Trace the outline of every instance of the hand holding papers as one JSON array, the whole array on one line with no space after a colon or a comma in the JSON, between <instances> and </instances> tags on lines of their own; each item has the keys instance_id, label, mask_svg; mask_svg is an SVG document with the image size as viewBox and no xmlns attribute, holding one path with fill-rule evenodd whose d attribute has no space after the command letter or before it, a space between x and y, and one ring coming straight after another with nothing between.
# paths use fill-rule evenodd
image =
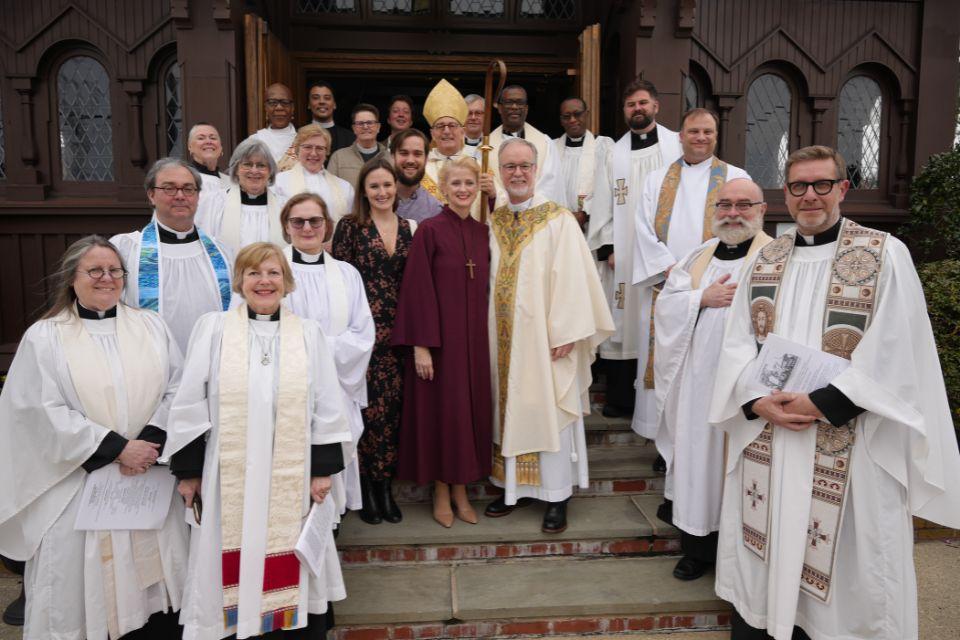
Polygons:
<instances>
[{"instance_id":1,"label":"hand holding papers","mask_svg":"<svg viewBox=\"0 0 960 640\"><path fill-rule=\"evenodd\" d=\"M791 341L772 333L767 337L751 369L748 387L759 394L766 395L775 390L799 393L807 393L826 386L851 364L849 360Z\"/></svg>"},{"instance_id":2,"label":"hand holding papers","mask_svg":"<svg viewBox=\"0 0 960 640\"><path fill-rule=\"evenodd\" d=\"M155 530L161 528L169 509L176 479L166 467L154 466L144 473L134 476L121 476L119 464L109 464L87 475L75 524L75 530Z\"/></svg>"},{"instance_id":3,"label":"hand holding papers","mask_svg":"<svg viewBox=\"0 0 960 640\"><path fill-rule=\"evenodd\" d=\"M333 543L333 526L336 516L336 508L332 499L327 499L320 503L313 503L294 550L295 554L301 563L307 566L315 577L321 578L323 574L324 561L327 545Z\"/></svg>"}]
</instances>

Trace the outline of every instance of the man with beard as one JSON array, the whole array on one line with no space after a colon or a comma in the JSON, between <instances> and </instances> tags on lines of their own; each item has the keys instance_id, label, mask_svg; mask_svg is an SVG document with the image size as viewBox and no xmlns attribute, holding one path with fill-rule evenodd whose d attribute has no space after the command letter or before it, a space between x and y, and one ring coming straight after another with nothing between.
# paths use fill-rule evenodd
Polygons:
<instances>
[{"instance_id":1,"label":"man with beard","mask_svg":"<svg viewBox=\"0 0 960 640\"><path fill-rule=\"evenodd\" d=\"M267 127L261 129L249 137L258 139L266 144L278 166L278 171L284 171L291 168L297 160L293 144L296 133L296 129L292 123L295 111L295 107L291 90L285 84L275 83L267 87L264 104L266 113Z\"/></svg>"},{"instance_id":2,"label":"man with beard","mask_svg":"<svg viewBox=\"0 0 960 640\"><path fill-rule=\"evenodd\" d=\"M400 217L417 221L418 223L439 213L443 206L440 201L433 197L421 184L425 171L426 152L428 145L426 136L418 130L410 128L400 132L391 139L391 151L394 165L398 173L397 196L398 200L397 213Z\"/></svg>"},{"instance_id":3,"label":"man with beard","mask_svg":"<svg viewBox=\"0 0 960 640\"><path fill-rule=\"evenodd\" d=\"M472 147L479 147L482 142L483 130L483 122L485 110L485 101L483 97L477 94L470 94L464 98L468 108L468 113L466 122L464 126L465 138L465 144Z\"/></svg>"},{"instance_id":4,"label":"man with beard","mask_svg":"<svg viewBox=\"0 0 960 640\"><path fill-rule=\"evenodd\" d=\"M607 173L606 189L596 189L587 233L588 243L596 252L600 273L617 331L599 350L607 380L606 399L603 414L608 417L630 416L634 410L638 358L644 357L649 349L649 329L651 322L651 302L641 288L633 285L633 278L635 222L645 178L649 173L679 157L681 150L676 133L657 123L656 119L659 109L657 88L646 80L635 80L624 89L622 105L623 115L630 130L608 149L604 162Z\"/></svg>"},{"instance_id":5,"label":"man with beard","mask_svg":"<svg viewBox=\"0 0 960 640\"><path fill-rule=\"evenodd\" d=\"M664 496L672 501L672 521L681 531L681 547L684 555L672 572L677 579L686 580L698 579L716 559L723 478L723 433L707 424L708 404L702 401L713 389L727 311L732 301L743 266L755 252L772 239L761 231L766 207L761 188L748 179L733 179L719 190L712 227L714 237L684 256L671 271L664 287L657 299L655 311L655 388L657 399L657 449L666 461L667 471Z\"/></svg>"},{"instance_id":6,"label":"man with beard","mask_svg":"<svg viewBox=\"0 0 960 640\"><path fill-rule=\"evenodd\" d=\"M313 117L313 123L318 124L326 129L331 139L331 146L327 153L327 160L339 149L350 146L357 137L348 129L335 124L334 117L337 106L334 94L331 85L324 81L312 85L309 91L309 108Z\"/></svg>"}]
</instances>

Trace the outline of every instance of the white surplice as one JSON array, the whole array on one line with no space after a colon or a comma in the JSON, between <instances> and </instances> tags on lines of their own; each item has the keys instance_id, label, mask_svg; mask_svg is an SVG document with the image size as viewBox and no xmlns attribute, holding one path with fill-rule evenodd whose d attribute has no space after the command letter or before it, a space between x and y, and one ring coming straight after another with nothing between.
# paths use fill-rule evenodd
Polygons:
<instances>
[{"instance_id":1,"label":"white surplice","mask_svg":"<svg viewBox=\"0 0 960 640\"><path fill-rule=\"evenodd\" d=\"M238 627L224 628L219 463L219 381L220 349L227 312L206 314L196 324L184 366L182 382L170 410L168 438L161 460L165 460L200 436L207 437L201 486L203 509L201 526L192 530L189 561L180 620L186 640L216 640L236 632L239 639L260 634L260 599L266 542L273 441L279 378L279 356L266 366L260 364L263 351L279 354L279 322L250 321L249 343L248 424L263 427L247 432L247 462L244 488ZM310 319L303 319L304 343L310 368L305 427L308 431L306 458L309 465L311 445L351 442L351 437L335 365L320 325ZM346 598L337 552L331 532L326 549L324 577L315 578L303 564L300 569L300 597L297 619L301 627L307 623L307 613L324 614L329 602ZM304 474L306 484L302 514L308 515L310 472Z\"/></svg>"},{"instance_id":2,"label":"white surplice","mask_svg":"<svg viewBox=\"0 0 960 640\"><path fill-rule=\"evenodd\" d=\"M204 313L222 310L220 291L205 248L200 241L180 244L160 243L160 313L175 339L181 353L185 353L194 324ZM111 242L119 249L129 272L123 294L123 301L131 307L139 307L138 279L141 247L141 230L118 235L111 238ZM233 255L228 248L218 245L229 268L232 272Z\"/></svg>"},{"instance_id":3,"label":"white surplice","mask_svg":"<svg viewBox=\"0 0 960 640\"><path fill-rule=\"evenodd\" d=\"M237 253L244 247L255 242L274 242L283 246L284 242L276 237L271 237L271 223L279 229L279 214L286 199L274 186L268 186L267 191L268 205L240 204L239 244L232 243L228 238L226 214L232 190L239 189L239 185L231 183L228 188L210 198L198 206L195 218L196 225L207 234L218 241L222 245Z\"/></svg>"},{"instance_id":4,"label":"white surplice","mask_svg":"<svg viewBox=\"0 0 960 640\"><path fill-rule=\"evenodd\" d=\"M579 209L579 199L583 197L582 210L590 216L596 211L598 202L606 202L602 197L599 201L595 196L598 185L600 191L606 192L607 178L606 163L614 141L607 136L594 136L592 132L587 131L582 139L582 146L568 146L566 133L552 142L558 162L558 182L556 190L557 203L573 212ZM592 250L605 243L601 238L595 238L590 235L588 226L588 247ZM612 240L612 227L608 234Z\"/></svg>"},{"instance_id":5,"label":"white surplice","mask_svg":"<svg viewBox=\"0 0 960 640\"><path fill-rule=\"evenodd\" d=\"M279 163L293 143L296 136L297 131L292 123L283 129L276 129L268 127L259 130L247 139L254 138L259 140L267 145L275 161Z\"/></svg>"},{"instance_id":6,"label":"white surplice","mask_svg":"<svg viewBox=\"0 0 960 640\"><path fill-rule=\"evenodd\" d=\"M723 276L728 274L735 283L746 258L723 260L713 257L702 274L698 288L693 286L690 269L704 251L712 251L718 242L714 238L684 257L673 269L657 301L655 313L655 386L658 408L656 447L667 463L664 496L673 501L673 524L691 535L706 536L719 528L723 470L723 433L707 423L709 404L703 400L712 392L717 361L720 353L727 307L700 307L703 290Z\"/></svg>"},{"instance_id":7,"label":"white surplice","mask_svg":"<svg viewBox=\"0 0 960 640\"><path fill-rule=\"evenodd\" d=\"M912 514L952 527L960 527L960 458L922 289L907 248L893 236L885 242L873 320L851 357L851 366L831 382L851 401L867 411L855 419L856 438L851 457L846 501L836 545L837 560L831 579L831 594L828 604L800 591L801 569L808 538L816 428L794 431L774 426L770 496L769 560L767 564L744 546L741 519L743 450L763 428L763 420L746 420L740 407L757 396L746 388L746 370L758 352L750 318L749 278L755 259L746 263L728 318L709 419L727 432L729 440L717 563L716 592L733 604L749 625L765 629L778 640L790 639L795 623L815 639L913 640L918 637L917 592L913 560ZM836 244L796 248L780 284L775 333L815 349L821 349L825 301Z\"/></svg>"},{"instance_id":8,"label":"white surplice","mask_svg":"<svg viewBox=\"0 0 960 640\"><path fill-rule=\"evenodd\" d=\"M316 174L303 169L305 191L319 195L327 205L330 220L335 224L343 217L351 212L354 202L354 188L350 183L324 169ZM275 188L277 193L284 202L299 192L294 186L295 182L292 169L278 174L276 178Z\"/></svg>"},{"instance_id":9,"label":"white surplice","mask_svg":"<svg viewBox=\"0 0 960 640\"><path fill-rule=\"evenodd\" d=\"M109 430L86 417L69 372L68 364L55 321L45 318L30 327L22 339L9 372L0 403L0 452L0 483L6 490L0 500L0 554L26 561L24 580L27 597L24 640L107 640L108 625L98 532L73 530L87 473L81 465L94 453ZM138 585L137 568L129 531L111 531L116 605L120 634L140 629L153 613L180 608L186 570L188 542L182 501L174 491L166 520L157 533L164 580L142 589ZM101 382L113 386L118 424L127 423L128 401L114 318L81 322L106 359L112 378ZM168 368L166 390L148 424L165 428L169 407L179 382L181 359L179 349L158 315L143 311L156 353L167 354Z\"/></svg>"},{"instance_id":10,"label":"white surplice","mask_svg":"<svg viewBox=\"0 0 960 640\"><path fill-rule=\"evenodd\" d=\"M297 287L286 299L292 311L301 317L317 321L323 330L334 358L341 387L348 401L347 407L352 436L352 448L345 460L345 469L337 475L332 492L342 514L345 509L358 510L362 507L356 446L363 431L362 410L367 406L367 392L366 373L375 340L375 328L361 276L354 266L342 261L336 261L343 281L346 307L346 326L337 334L333 334L331 307L341 303L332 299L337 293L328 284L328 263L335 260L328 254L323 254L324 264L302 264L290 262ZM318 262L321 256L301 254L305 262Z\"/></svg>"},{"instance_id":11,"label":"white surplice","mask_svg":"<svg viewBox=\"0 0 960 640\"><path fill-rule=\"evenodd\" d=\"M642 300L639 320L640 344L649 345L650 310L653 298L653 287L663 282L665 270L702 243L705 204L707 198L712 157L696 165L690 165L684 162L669 225L667 243L660 242L654 230L660 190L671 163L665 164L647 176L643 184L635 225L632 272L634 289ZM644 389L643 379L650 348L639 348L638 359L635 408L632 421L633 431L652 440L656 437L656 396L653 389ZM744 170L728 164L726 180L750 177Z\"/></svg>"}]
</instances>

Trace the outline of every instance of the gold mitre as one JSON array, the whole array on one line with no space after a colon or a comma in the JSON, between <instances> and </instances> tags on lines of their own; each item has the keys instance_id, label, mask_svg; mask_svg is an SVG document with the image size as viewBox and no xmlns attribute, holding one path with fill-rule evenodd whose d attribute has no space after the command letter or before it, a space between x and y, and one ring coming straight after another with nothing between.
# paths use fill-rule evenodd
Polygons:
<instances>
[{"instance_id":1,"label":"gold mitre","mask_svg":"<svg viewBox=\"0 0 960 640\"><path fill-rule=\"evenodd\" d=\"M445 79L441 79L428 95L423 108L423 114L425 118L432 127L437 120L443 117L451 117L458 121L461 125L465 124L468 113L468 107L464 99L457 89Z\"/></svg>"}]
</instances>

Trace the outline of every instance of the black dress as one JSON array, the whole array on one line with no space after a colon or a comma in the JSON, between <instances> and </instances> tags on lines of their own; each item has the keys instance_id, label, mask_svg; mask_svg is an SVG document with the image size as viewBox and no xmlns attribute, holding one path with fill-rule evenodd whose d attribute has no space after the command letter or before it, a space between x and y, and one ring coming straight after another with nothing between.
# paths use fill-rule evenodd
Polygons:
<instances>
[{"instance_id":1,"label":"black dress","mask_svg":"<svg viewBox=\"0 0 960 640\"><path fill-rule=\"evenodd\" d=\"M353 265L361 274L376 330L375 342L367 373L368 406L363 411L364 432L358 443L358 455L361 474L375 481L394 477L398 458L398 443L403 382L402 349L391 346L391 336L396 313L397 300L412 236L409 222L399 217L396 246L393 256L388 254L375 224L361 225L349 217L339 220L332 243L333 257Z\"/></svg>"}]
</instances>

